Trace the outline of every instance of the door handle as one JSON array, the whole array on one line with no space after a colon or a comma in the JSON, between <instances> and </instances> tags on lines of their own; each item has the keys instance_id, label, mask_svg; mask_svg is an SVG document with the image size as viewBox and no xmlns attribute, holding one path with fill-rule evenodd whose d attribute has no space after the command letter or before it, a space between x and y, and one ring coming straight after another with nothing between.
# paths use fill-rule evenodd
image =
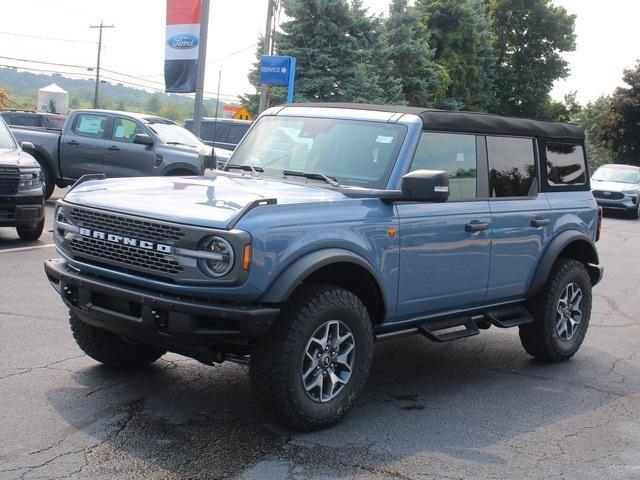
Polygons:
<instances>
[{"instance_id":1,"label":"door handle","mask_svg":"<svg viewBox=\"0 0 640 480\"><path fill-rule=\"evenodd\" d=\"M71 145L75 146L79 145L79 142L75 140L71 140L65 143L69 144L67 145Z\"/></svg>"},{"instance_id":2,"label":"door handle","mask_svg":"<svg viewBox=\"0 0 640 480\"><path fill-rule=\"evenodd\" d=\"M119 151L120 149L120 148L114 145L107 147L108 150L113 151Z\"/></svg>"},{"instance_id":3,"label":"door handle","mask_svg":"<svg viewBox=\"0 0 640 480\"><path fill-rule=\"evenodd\" d=\"M470 222L465 225L465 231L473 233L474 232L478 232L488 230L489 226L489 223L474 222Z\"/></svg>"},{"instance_id":4,"label":"door handle","mask_svg":"<svg viewBox=\"0 0 640 480\"><path fill-rule=\"evenodd\" d=\"M535 219L531 221L531 226L534 227L544 227L550 225L551 222L550 219L540 218L539 219Z\"/></svg>"}]
</instances>

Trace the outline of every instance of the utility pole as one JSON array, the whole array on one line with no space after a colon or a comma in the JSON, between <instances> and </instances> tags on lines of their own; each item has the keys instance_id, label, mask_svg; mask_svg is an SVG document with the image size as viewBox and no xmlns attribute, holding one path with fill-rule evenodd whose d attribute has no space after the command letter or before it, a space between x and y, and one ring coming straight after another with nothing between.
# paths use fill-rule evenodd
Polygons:
<instances>
[{"instance_id":1,"label":"utility pole","mask_svg":"<svg viewBox=\"0 0 640 480\"><path fill-rule=\"evenodd\" d=\"M97 58L96 74L95 87L94 100L93 107L97 109L98 107L99 92L100 76L100 64L101 54L102 36L102 32L104 28L114 28L114 25L104 25L102 20L99 25L90 25L91 29L99 28L99 36Z\"/></svg>"},{"instance_id":2,"label":"utility pole","mask_svg":"<svg viewBox=\"0 0 640 480\"><path fill-rule=\"evenodd\" d=\"M204 87L204 80L206 64L206 54L209 14L210 0L202 0L201 7L201 12L200 35L198 47L198 54L196 80L193 128L193 133L198 137L200 136L202 115Z\"/></svg>"},{"instance_id":3,"label":"utility pole","mask_svg":"<svg viewBox=\"0 0 640 480\"><path fill-rule=\"evenodd\" d=\"M272 40L272 29L273 17L276 5L276 0L268 0L268 5L267 20L264 39L263 50L263 55L270 55L272 52L271 46ZM270 91L270 87L265 84L261 84L259 103L259 113L262 113L267 107L267 102Z\"/></svg>"}]
</instances>

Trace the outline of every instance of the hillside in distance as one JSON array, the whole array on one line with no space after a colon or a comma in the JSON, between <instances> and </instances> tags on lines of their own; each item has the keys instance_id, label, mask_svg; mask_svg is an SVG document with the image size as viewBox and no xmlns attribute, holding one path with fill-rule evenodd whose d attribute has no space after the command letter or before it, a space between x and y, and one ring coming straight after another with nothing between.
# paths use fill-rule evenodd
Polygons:
<instances>
[{"instance_id":1,"label":"hillside in distance","mask_svg":"<svg viewBox=\"0 0 640 480\"><path fill-rule=\"evenodd\" d=\"M28 72L13 68L0 68L0 87L8 94L10 102L9 108L22 109L35 109L38 90L54 82L69 93L69 109L93 108L95 84L95 79L74 79L58 74L39 74ZM131 111L155 114L180 122L193 116L193 98L185 96L144 90L109 81L100 85L100 108ZM213 116L216 109L216 99L204 101L204 116ZM225 104L221 100L218 111L220 115Z\"/></svg>"}]
</instances>

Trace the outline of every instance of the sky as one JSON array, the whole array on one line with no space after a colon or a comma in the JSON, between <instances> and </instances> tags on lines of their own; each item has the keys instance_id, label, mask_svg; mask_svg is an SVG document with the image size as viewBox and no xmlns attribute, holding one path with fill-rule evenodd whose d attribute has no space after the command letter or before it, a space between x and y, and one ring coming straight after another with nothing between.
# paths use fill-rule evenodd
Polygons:
<instances>
[{"instance_id":1,"label":"sky","mask_svg":"<svg viewBox=\"0 0 640 480\"><path fill-rule=\"evenodd\" d=\"M97 30L89 27L102 22L115 28L104 30L102 59L103 77L113 83L121 82L163 90L165 0L21 0L3 3L3 12L0 16L0 65L22 66L75 74L79 79L95 75L85 68L95 66ZM584 103L610 93L620 85L623 69L632 67L640 57L640 45L635 34L640 13L640 0L555 0L555 5L560 5L576 15L577 51L565 55L571 66L571 76L557 83L552 93L553 98L561 100L567 92L577 91L579 102ZM214 97L218 87L218 76L221 71L220 91L222 100L231 100L239 94L253 92L246 75L255 59L255 45L259 34L264 31L267 0L211 0L205 91L206 97ZM389 0L363 0L371 13L386 13ZM70 65L66 67L48 65L44 63L24 63L20 59Z\"/></svg>"}]
</instances>

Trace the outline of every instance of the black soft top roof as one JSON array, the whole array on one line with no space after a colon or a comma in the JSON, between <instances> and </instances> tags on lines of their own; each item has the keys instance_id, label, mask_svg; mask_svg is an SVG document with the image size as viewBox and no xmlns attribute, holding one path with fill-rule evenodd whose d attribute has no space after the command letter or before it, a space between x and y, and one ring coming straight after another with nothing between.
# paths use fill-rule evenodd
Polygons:
<instances>
[{"instance_id":1,"label":"black soft top roof","mask_svg":"<svg viewBox=\"0 0 640 480\"><path fill-rule=\"evenodd\" d=\"M508 135L534 137L543 137L551 139L577 141L584 141L584 129L576 124L531 120L524 118L502 116L484 113L437 110L417 107L342 103L299 103L285 105L289 107L314 107L365 110L417 115L421 118L425 129L439 131L474 133L492 135Z\"/></svg>"}]
</instances>

